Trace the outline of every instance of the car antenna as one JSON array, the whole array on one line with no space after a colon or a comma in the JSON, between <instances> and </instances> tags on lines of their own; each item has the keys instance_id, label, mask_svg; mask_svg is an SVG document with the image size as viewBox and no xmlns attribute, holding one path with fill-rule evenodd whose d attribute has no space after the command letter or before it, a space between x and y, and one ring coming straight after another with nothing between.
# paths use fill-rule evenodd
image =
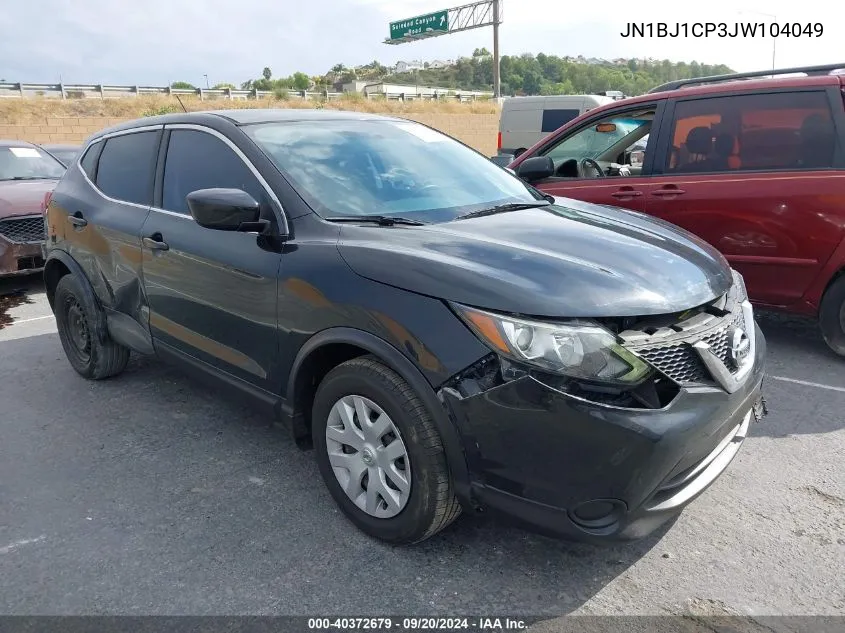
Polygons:
<instances>
[{"instance_id":1,"label":"car antenna","mask_svg":"<svg viewBox=\"0 0 845 633\"><path fill-rule=\"evenodd\" d=\"M186 108L180 98L178 94L176 95L174 95L185 113L187 113L188 112Z\"/></svg>"}]
</instances>

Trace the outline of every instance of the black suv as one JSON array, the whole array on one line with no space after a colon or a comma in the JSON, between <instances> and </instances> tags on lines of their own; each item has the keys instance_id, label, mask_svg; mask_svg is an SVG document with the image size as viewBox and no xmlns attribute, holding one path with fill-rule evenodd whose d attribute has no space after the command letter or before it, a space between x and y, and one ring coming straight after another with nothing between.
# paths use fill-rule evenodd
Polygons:
<instances>
[{"instance_id":1,"label":"black suv","mask_svg":"<svg viewBox=\"0 0 845 633\"><path fill-rule=\"evenodd\" d=\"M361 530L390 542L415 542L433 535L465 511L497 510L543 533L599 539L640 537L679 511L720 475L739 449L752 420L761 416L765 341L754 320L743 282L717 251L692 235L642 214L545 196L473 150L425 126L399 119L330 111L243 110L158 116L113 127L92 137L48 200L45 278L62 345L73 368L87 379L104 379L122 372L130 353L157 354L247 397L279 418L300 445L314 448L324 481L341 509Z\"/></svg>"}]
</instances>

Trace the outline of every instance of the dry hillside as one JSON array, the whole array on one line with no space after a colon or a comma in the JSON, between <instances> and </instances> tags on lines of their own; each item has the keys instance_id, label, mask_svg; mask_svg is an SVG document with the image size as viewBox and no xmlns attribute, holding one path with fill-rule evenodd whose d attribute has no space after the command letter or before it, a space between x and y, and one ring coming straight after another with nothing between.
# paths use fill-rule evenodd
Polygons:
<instances>
[{"instance_id":1,"label":"dry hillside","mask_svg":"<svg viewBox=\"0 0 845 633\"><path fill-rule=\"evenodd\" d=\"M0 124L19 125L42 120L47 117L56 118L88 118L97 117L126 119L170 112L178 112L183 109L176 98L163 95L147 95L138 97L98 99L94 98L61 100L56 98L8 98L0 100ZM345 96L326 102L294 98L250 100L207 99L202 101L195 97L181 97L182 102L189 111L236 108L318 108L341 109L376 113L413 114L496 114L499 108L494 102L486 101L469 102L391 101L380 99L368 99L354 95Z\"/></svg>"}]
</instances>

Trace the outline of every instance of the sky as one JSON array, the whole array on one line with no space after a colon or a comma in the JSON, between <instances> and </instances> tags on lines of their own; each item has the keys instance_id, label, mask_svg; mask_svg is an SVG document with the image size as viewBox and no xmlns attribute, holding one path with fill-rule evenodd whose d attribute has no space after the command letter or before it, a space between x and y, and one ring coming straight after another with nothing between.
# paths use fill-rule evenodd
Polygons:
<instances>
[{"instance_id":1,"label":"sky","mask_svg":"<svg viewBox=\"0 0 845 633\"><path fill-rule=\"evenodd\" d=\"M150 85L165 85L178 80L200 85L228 82L237 84L259 76L266 65L278 77L302 71L310 75L325 74L334 64L357 65L377 59L388 66L400 60L449 59L471 54L478 47L492 48L492 29L488 27L397 46L385 46L389 22L469 2L465 0L221 0L1 0L5 25L18 25L0 37L0 79L10 82ZM845 3L805 3L783 0L712 0L682 4L677 0L654 0L642 2L601 2L554 0L503 0L503 21L500 31L501 54L518 55L526 52L592 57L646 57L713 64L722 63L742 72L772 68L773 44L777 67L844 62ZM673 31L675 23L725 22L730 30L737 22L820 23L824 34L820 37L690 38L622 38L630 20L642 23L666 22Z\"/></svg>"}]
</instances>

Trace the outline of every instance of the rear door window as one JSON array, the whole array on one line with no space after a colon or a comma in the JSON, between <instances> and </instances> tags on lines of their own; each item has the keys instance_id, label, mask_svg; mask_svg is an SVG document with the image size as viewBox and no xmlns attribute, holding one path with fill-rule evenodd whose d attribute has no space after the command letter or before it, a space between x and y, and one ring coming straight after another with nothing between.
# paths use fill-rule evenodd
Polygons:
<instances>
[{"instance_id":1,"label":"rear door window","mask_svg":"<svg viewBox=\"0 0 845 633\"><path fill-rule=\"evenodd\" d=\"M675 106L673 128L670 137L672 143L665 165L666 173L709 172L727 172L751 170L791 170L832 168L837 164L838 140L827 93L822 90L811 91L737 95L680 101Z\"/></svg>"},{"instance_id":2,"label":"rear door window","mask_svg":"<svg viewBox=\"0 0 845 633\"><path fill-rule=\"evenodd\" d=\"M261 204L264 193L263 187L247 165L226 143L209 133L194 130L174 129L170 136L164 172L162 199L162 207L166 210L180 213L189 214L186 197L193 191L210 188L233 188L240 189L248 193Z\"/></svg>"},{"instance_id":3,"label":"rear door window","mask_svg":"<svg viewBox=\"0 0 845 633\"><path fill-rule=\"evenodd\" d=\"M146 206L152 203L153 182L159 135L159 131L145 131L125 134L107 139L99 160L96 177L96 184L103 193L112 198L123 201Z\"/></svg>"},{"instance_id":4,"label":"rear door window","mask_svg":"<svg viewBox=\"0 0 845 633\"><path fill-rule=\"evenodd\" d=\"M577 117L580 113L578 109L547 109L543 111L542 124L542 132L546 133L553 132L565 124Z\"/></svg>"}]
</instances>

